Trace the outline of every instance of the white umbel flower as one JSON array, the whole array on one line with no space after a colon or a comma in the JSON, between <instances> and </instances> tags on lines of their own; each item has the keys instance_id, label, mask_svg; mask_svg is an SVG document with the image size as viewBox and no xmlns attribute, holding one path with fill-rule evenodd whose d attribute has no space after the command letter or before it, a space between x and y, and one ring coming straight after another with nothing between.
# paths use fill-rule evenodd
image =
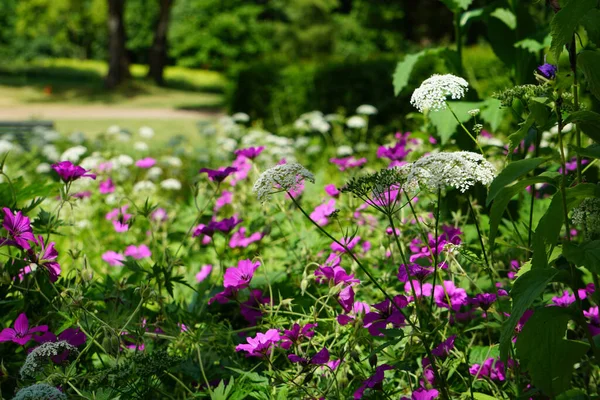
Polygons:
<instances>
[{"instance_id":1,"label":"white umbel flower","mask_svg":"<svg viewBox=\"0 0 600 400\"><path fill-rule=\"evenodd\" d=\"M64 341L60 341L56 342L46 342L33 349L27 356L25 361L20 370L20 374L23 379L35 377L36 373L47 363L50 358L60 355L65 351L69 351L72 354L77 354L78 352L77 348Z\"/></svg>"},{"instance_id":2,"label":"white umbel flower","mask_svg":"<svg viewBox=\"0 0 600 400\"><path fill-rule=\"evenodd\" d=\"M237 123L245 123L249 122L250 118L251 117L247 114L242 112L239 112L234 114L230 117Z\"/></svg>"},{"instance_id":3,"label":"white umbel flower","mask_svg":"<svg viewBox=\"0 0 600 400\"><path fill-rule=\"evenodd\" d=\"M367 104L362 104L364 105L360 105L356 110L357 115L358 114L370 116L368 115L374 115L378 113L378 112L377 108L371 105Z\"/></svg>"},{"instance_id":4,"label":"white umbel flower","mask_svg":"<svg viewBox=\"0 0 600 400\"><path fill-rule=\"evenodd\" d=\"M133 192L138 192L151 193L155 191L156 189L156 185L152 182L147 180L143 180L134 184L133 188Z\"/></svg>"},{"instance_id":5,"label":"white umbel flower","mask_svg":"<svg viewBox=\"0 0 600 400\"><path fill-rule=\"evenodd\" d=\"M259 201L263 203L270 200L274 189L277 188L281 190L290 191L298 189L304 179L314 183L315 181L314 175L299 163L290 163L275 166L262 173L253 186L253 190L256 194Z\"/></svg>"},{"instance_id":6,"label":"white umbel flower","mask_svg":"<svg viewBox=\"0 0 600 400\"><path fill-rule=\"evenodd\" d=\"M446 109L446 100L448 96L455 100L463 98L468 88L468 82L464 79L451 74L442 75L434 74L423 82L420 87L413 92L410 103L421 112L430 111L438 111Z\"/></svg>"},{"instance_id":7,"label":"white umbel flower","mask_svg":"<svg viewBox=\"0 0 600 400\"><path fill-rule=\"evenodd\" d=\"M366 127L367 122L366 121L363 117L359 116L352 116L346 121L346 125L350 128L357 129L361 129L365 127Z\"/></svg>"},{"instance_id":8,"label":"white umbel flower","mask_svg":"<svg viewBox=\"0 0 600 400\"><path fill-rule=\"evenodd\" d=\"M57 388L45 383L39 383L20 389L12 399L14 400L67 400L67 396L58 389Z\"/></svg>"},{"instance_id":9,"label":"white umbel flower","mask_svg":"<svg viewBox=\"0 0 600 400\"><path fill-rule=\"evenodd\" d=\"M575 224L583 225L584 230L584 235L587 240L595 240L600 234L600 198L585 198L578 207L573 210L572 219Z\"/></svg>"},{"instance_id":10,"label":"white umbel flower","mask_svg":"<svg viewBox=\"0 0 600 400\"><path fill-rule=\"evenodd\" d=\"M147 139L151 139L154 135L155 134L154 130L150 127L146 126L142 126L139 130L139 135L143 138Z\"/></svg>"},{"instance_id":11,"label":"white umbel flower","mask_svg":"<svg viewBox=\"0 0 600 400\"><path fill-rule=\"evenodd\" d=\"M76 163L80 160L81 156L87 152L87 148L83 146L79 145L70 148L64 151L60 157L61 162L62 161L71 161L72 163Z\"/></svg>"},{"instance_id":12,"label":"white umbel flower","mask_svg":"<svg viewBox=\"0 0 600 400\"><path fill-rule=\"evenodd\" d=\"M163 180L160 184L161 187L166 190L171 190L176 191L181 189L182 185L180 181L176 179L172 178L168 178L170 179Z\"/></svg>"},{"instance_id":13,"label":"white umbel flower","mask_svg":"<svg viewBox=\"0 0 600 400\"><path fill-rule=\"evenodd\" d=\"M430 154L423 157L418 160L411 165L408 173L407 182L407 186L416 186L434 192L439 190L443 190L447 187L452 187L457 189L464 193L478 182L484 185L488 185L492 182L496 175L496 170L494 166L484 158L481 154L467 151L460 151L458 152L443 152Z\"/></svg>"}]
</instances>

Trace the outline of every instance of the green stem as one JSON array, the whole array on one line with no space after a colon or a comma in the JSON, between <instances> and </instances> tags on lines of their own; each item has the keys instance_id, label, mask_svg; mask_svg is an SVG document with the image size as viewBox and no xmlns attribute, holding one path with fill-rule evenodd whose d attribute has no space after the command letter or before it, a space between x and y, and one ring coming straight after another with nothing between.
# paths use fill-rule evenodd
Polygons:
<instances>
[{"instance_id":1,"label":"green stem","mask_svg":"<svg viewBox=\"0 0 600 400\"><path fill-rule=\"evenodd\" d=\"M484 153L478 141L464 125L460 120L448 102L446 101L447 108L448 108L456 120L462 128L468 135L473 141L477 146L482 155L484 154Z\"/></svg>"},{"instance_id":2,"label":"green stem","mask_svg":"<svg viewBox=\"0 0 600 400\"><path fill-rule=\"evenodd\" d=\"M573 100L574 111L579 111L579 105L578 90L579 92L577 73L577 65L576 42L575 34L573 34L571 44L569 48L569 57L572 71L573 75L573 84L572 88ZM577 182L580 183L582 182L582 159L580 154L577 154ZM577 147L581 148L581 134L579 128L579 124L575 124L575 131L576 143Z\"/></svg>"},{"instance_id":3,"label":"green stem","mask_svg":"<svg viewBox=\"0 0 600 400\"><path fill-rule=\"evenodd\" d=\"M462 32L460 23L461 17L461 12L457 10L454 14L454 25L455 35L456 49L458 57L458 70L459 76L463 74L462 50Z\"/></svg>"}]
</instances>

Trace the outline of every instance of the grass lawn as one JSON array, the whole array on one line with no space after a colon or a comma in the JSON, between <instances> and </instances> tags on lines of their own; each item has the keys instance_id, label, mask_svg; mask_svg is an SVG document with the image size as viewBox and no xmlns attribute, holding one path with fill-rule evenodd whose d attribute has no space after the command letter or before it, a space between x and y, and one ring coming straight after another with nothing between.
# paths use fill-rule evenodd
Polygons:
<instances>
[{"instance_id":1,"label":"grass lawn","mask_svg":"<svg viewBox=\"0 0 600 400\"><path fill-rule=\"evenodd\" d=\"M222 106L226 81L222 74L213 71L195 70L178 67L168 67L165 72L166 87L159 87L145 79L147 65L131 65L133 79L114 91L105 90L103 79L107 71L106 63L98 61L62 59L53 59L21 63L8 64L0 62L0 107L6 107L39 104L99 104L119 106L186 109L197 109L218 108Z\"/></svg>"}]
</instances>

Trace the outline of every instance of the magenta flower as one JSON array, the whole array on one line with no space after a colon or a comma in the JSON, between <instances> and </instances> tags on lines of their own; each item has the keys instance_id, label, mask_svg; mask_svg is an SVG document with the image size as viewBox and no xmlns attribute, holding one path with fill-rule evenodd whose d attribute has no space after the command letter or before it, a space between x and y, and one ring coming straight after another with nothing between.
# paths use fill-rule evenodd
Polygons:
<instances>
[{"instance_id":1,"label":"magenta flower","mask_svg":"<svg viewBox=\"0 0 600 400\"><path fill-rule=\"evenodd\" d=\"M551 299L554 304L555 305L559 307L568 307L576 301L575 296L575 295L570 293L568 290L564 290L563 295L561 296L556 296Z\"/></svg>"},{"instance_id":2,"label":"magenta flower","mask_svg":"<svg viewBox=\"0 0 600 400\"><path fill-rule=\"evenodd\" d=\"M131 257L135 259L139 259L148 258L152 256L152 254L150 250L146 245L142 244L138 246L132 245L131 245L127 247L124 253L125 256L127 256Z\"/></svg>"},{"instance_id":3,"label":"magenta flower","mask_svg":"<svg viewBox=\"0 0 600 400\"><path fill-rule=\"evenodd\" d=\"M392 305L389 299L372 306L378 311L372 311L366 314L363 320L364 326L372 336L384 336L382 330L387 329L387 325L390 324L395 328L404 327L405 317L397 308L403 308L409 303L404 295L396 295L393 299L396 306Z\"/></svg>"},{"instance_id":4,"label":"magenta flower","mask_svg":"<svg viewBox=\"0 0 600 400\"><path fill-rule=\"evenodd\" d=\"M305 339L310 339L315 335L314 328L318 326L317 322L313 324L309 323L301 327L298 323L294 323L294 324L290 330L284 330L283 334L281 338L281 347L286 350L290 348L293 345L297 345L301 343Z\"/></svg>"},{"instance_id":5,"label":"magenta flower","mask_svg":"<svg viewBox=\"0 0 600 400\"><path fill-rule=\"evenodd\" d=\"M422 387L421 387L413 391L411 396L410 399L406 397L402 397L401 400L432 400L436 399L439 395L439 394L438 390L434 389L432 389L428 390Z\"/></svg>"},{"instance_id":6,"label":"magenta flower","mask_svg":"<svg viewBox=\"0 0 600 400\"><path fill-rule=\"evenodd\" d=\"M467 305L468 301L468 297L466 292L464 289L456 287L452 281L443 281L443 287L440 285L436 285L434 289L434 301L438 307L451 309L455 311L459 310L461 306Z\"/></svg>"},{"instance_id":7,"label":"magenta flower","mask_svg":"<svg viewBox=\"0 0 600 400\"><path fill-rule=\"evenodd\" d=\"M245 157L249 159L254 159L259 155L260 155L265 148L264 146L260 146L258 147L251 147L243 149L236 150L235 149L234 154L239 157L240 156Z\"/></svg>"},{"instance_id":8,"label":"magenta flower","mask_svg":"<svg viewBox=\"0 0 600 400\"><path fill-rule=\"evenodd\" d=\"M475 364L470 367L469 371L471 375L475 376L476 379L481 379L488 378L494 381L499 381L501 382L506 380L506 373L505 364L499 359L491 358L487 358L483 364ZM508 366L510 367L515 364L513 360L508 360Z\"/></svg>"},{"instance_id":9,"label":"magenta flower","mask_svg":"<svg viewBox=\"0 0 600 400\"><path fill-rule=\"evenodd\" d=\"M355 321L356 318L364 316L366 313L370 312L370 307L367 303L355 301L349 313L345 314L341 314L336 317L337 320L340 325L344 326L351 322Z\"/></svg>"},{"instance_id":10,"label":"magenta flower","mask_svg":"<svg viewBox=\"0 0 600 400\"><path fill-rule=\"evenodd\" d=\"M351 250L358 244L361 239L360 235L355 237L351 239L345 237L340 240L340 241L345 247L342 246L335 242L331 244L331 250L337 252L342 253L346 252L346 248L350 250Z\"/></svg>"},{"instance_id":11,"label":"magenta flower","mask_svg":"<svg viewBox=\"0 0 600 400\"><path fill-rule=\"evenodd\" d=\"M238 170L232 174L232 178L229 185L234 186L240 181L246 179L248 175L252 168L252 164L248 160L246 157L239 156L232 162L232 166Z\"/></svg>"},{"instance_id":12,"label":"magenta flower","mask_svg":"<svg viewBox=\"0 0 600 400\"><path fill-rule=\"evenodd\" d=\"M362 399L363 396L366 389L374 389L380 387L385 377L384 374L385 371L395 369L391 365L384 364L377 367L373 376L364 381L357 391L354 393L353 397L355 400Z\"/></svg>"},{"instance_id":13,"label":"magenta flower","mask_svg":"<svg viewBox=\"0 0 600 400\"><path fill-rule=\"evenodd\" d=\"M406 282L404 288L405 292L412 295L413 286L415 291L414 295L418 298L431 296L433 292L433 285L430 283L422 283L417 280L413 280L410 282ZM409 300L414 300L411 296ZM412 281L412 286L411 284Z\"/></svg>"},{"instance_id":14,"label":"magenta flower","mask_svg":"<svg viewBox=\"0 0 600 400\"><path fill-rule=\"evenodd\" d=\"M210 305L215 301L216 301L221 304L226 304L230 301L236 299L238 292L239 291L235 288L231 287L227 287L224 291L217 293L216 295L209 299L208 304Z\"/></svg>"},{"instance_id":15,"label":"magenta flower","mask_svg":"<svg viewBox=\"0 0 600 400\"><path fill-rule=\"evenodd\" d=\"M39 244L40 248L38 253L33 253L33 251L30 251L31 261L39 266L46 268L48 270L50 279L54 283L57 279L61 272L61 268L59 263L57 262L58 254L57 250L54 248L55 244L56 243L52 242L47 245L44 242L43 237L39 234L37 242Z\"/></svg>"},{"instance_id":16,"label":"magenta flower","mask_svg":"<svg viewBox=\"0 0 600 400\"><path fill-rule=\"evenodd\" d=\"M260 261L253 262L248 259L240 260L237 267L232 267L227 269L224 275L224 287L227 288L242 289L248 287L250 282L251 281L256 270L260 265Z\"/></svg>"},{"instance_id":17,"label":"magenta flower","mask_svg":"<svg viewBox=\"0 0 600 400\"><path fill-rule=\"evenodd\" d=\"M226 205L232 203L233 197L233 193L229 191L224 190L219 198L216 199L215 204L214 210L217 211L222 208Z\"/></svg>"},{"instance_id":18,"label":"magenta flower","mask_svg":"<svg viewBox=\"0 0 600 400\"><path fill-rule=\"evenodd\" d=\"M113 193L115 190L115 186L111 178L107 178L107 179L100 182L99 185L99 192L102 194L106 194Z\"/></svg>"},{"instance_id":19,"label":"magenta flower","mask_svg":"<svg viewBox=\"0 0 600 400\"><path fill-rule=\"evenodd\" d=\"M347 285L351 285L356 283L360 283L360 280L355 278L353 274L347 274L344 268L339 265L331 266L327 266L327 262L325 266L320 266L316 269L314 274L318 283L322 283L328 281L332 281L334 285L339 285L337 284L343 283Z\"/></svg>"},{"instance_id":20,"label":"magenta flower","mask_svg":"<svg viewBox=\"0 0 600 400\"><path fill-rule=\"evenodd\" d=\"M342 158L331 158L329 161L334 164L337 165L339 170L343 172L348 169L355 168L362 166L367 163L367 159L363 158L357 159L352 156Z\"/></svg>"},{"instance_id":21,"label":"magenta flower","mask_svg":"<svg viewBox=\"0 0 600 400\"><path fill-rule=\"evenodd\" d=\"M325 186L325 192L330 196L335 198L339 197L340 193L340 192L336 187L334 184L329 184Z\"/></svg>"},{"instance_id":22,"label":"magenta flower","mask_svg":"<svg viewBox=\"0 0 600 400\"><path fill-rule=\"evenodd\" d=\"M140 168L147 169L153 167L155 164L156 166L156 160L150 157L146 157L135 162L135 165Z\"/></svg>"},{"instance_id":23,"label":"magenta flower","mask_svg":"<svg viewBox=\"0 0 600 400\"><path fill-rule=\"evenodd\" d=\"M338 302L342 307L346 313L349 313L352 309L354 303L355 295L354 291L352 286L347 286L342 289L338 295Z\"/></svg>"},{"instance_id":24,"label":"magenta flower","mask_svg":"<svg viewBox=\"0 0 600 400\"><path fill-rule=\"evenodd\" d=\"M336 208L335 209L336 203L335 199L331 199L325 203L321 204L315 208L315 210L310 214L310 218L314 220L318 225L323 226L327 225L329 221L328 217L335 212Z\"/></svg>"},{"instance_id":25,"label":"magenta flower","mask_svg":"<svg viewBox=\"0 0 600 400\"><path fill-rule=\"evenodd\" d=\"M109 250L102 254L101 258L110 265L113 266L123 266L123 261L125 261L125 258L123 254L113 251Z\"/></svg>"},{"instance_id":26,"label":"magenta flower","mask_svg":"<svg viewBox=\"0 0 600 400\"><path fill-rule=\"evenodd\" d=\"M229 248L247 248L251 244L255 242L259 241L263 238L265 234L261 232L253 232L250 236L246 236L246 228L241 227L237 232L233 233L230 239L229 244Z\"/></svg>"},{"instance_id":27,"label":"magenta flower","mask_svg":"<svg viewBox=\"0 0 600 400\"><path fill-rule=\"evenodd\" d=\"M587 325L593 337L600 334L600 315L598 306L594 306L587 310L583 311L584 316L590 320L590 324Z\"/></svg>"},{"instance_id":28,"label":"magenta flower","mask_svg":"<svg viewBox=\"0 0 600 400\"><path fill-rule=\"evenodd\" d=\"M451 335L453 336L450 336L431 351L431 353L435 356L439 358L444 358L448 356L450 352L454 347L454 343L456 338L456 335Z\"/></svg>"},{"instance_id":29,"label":"magenta flower","mask_svg":"<svg viewBox=\"0 0 600 400\"><path fill-rule=\"evenodd\" d=\"M219 221L214 223L214 229L223 233L227 234L231 232L236 226L240 224L244 220L238 219L235 215L232 217L223 219Z\"/></svg>"},{"instance_id":30,"label":"magenta flower","mask_svg":"<svg viewBox=\"0 0 600 400\"><path fill-rule=\"evenodd\" d=\"M237 168L231 167L220 167L223 169L215 170L204 168L200 169L198 173L206 173L211 181L219 182L219 183L226 179L228 176L237 171Z\"/></svg>"},{"instance_id":31,"label":"magenta flower","mask_svg":"<svg viewBox=\"0 0 600 400\"><path fill-rule=\"evenodd\" d=\"M270 302L270 297L262 295L262 291L258 289L251 290L249 299L247 301L240 303L240 313L245 320L252 326L256 325L258 319L262 318L262 313L260 309L260 305L265 304Z\"/></svg>"},{"instance_id":32,"label":"magenta flower","mask_svg":"<svg viewBox=\"0 0 600 400\"><path fill-rule=\"evenodd\" d=\"M57 336L51 332L47 332L33 339L39 343L54 342L61 341L65 341L74 347L78 347L86 343L87 339L86 335L77 328L67 328ZM52 361L57 364L59 364L66 360L69 354L69 350L65 350L64 352L56 356L52 357Z\"/></svg>"},{"instance_id":33,"label":"magenta flower","mask_svg":"<svg viewBox=\"0 0 600 400\"><path fill-rule=\"evenodd\" d=\"M3 227L8 232L10 239L8 240L0 241L0 245L15 245L25 250L29 250L31 245L27 242L30 241L36 242L32 230L29 217L23 215L21 211L17 211L15 215L9 208L3 207L4 214Z\"/></svg>"},{"instance_id":34,"label":"magenta flower","mask_svg":"<svg viewBox=\"0 0 600 400\"><path fill-rule=\"evenodd\" d=\"M422 282L423 282L425 278L434 272L429 268L423 267L415 263L408 264L408 271L411 278L415 278ZM397 276L400 282L408 282L409 278L407 274L407 269L404 264L400 264Z\"/></svg>"},{"instance_id":35,"label":"magenta flower","mask_svg":"<svg viewBox=\"0 0 600 400\"><path fill-rule=\"evenodd\" d=\"M112 221L115 231L121 233L129 230L129 224L126 223L132 218L132 214L125 213L129 206L125 205L121 207L113 210L106 214L105 218Z\"/></svg>"},{"instance_id":36,"label":"magenta flower","mask_svg":"<svg viewBox=\"0 0 600 400\"><path fill-rule=\"evenodd\" d=\"M288 359L292 362L295 363L307 364L320 365L328 364L330 356L329 352L327 348L324 348L311 357L310 361L305 358L299 356L295 354L288 355Z\"/></svg>"},{"instance_id":37,"label":"magenta flower","mask_svg":"<svg viewBox=\"0 0 600 400\"><path fill-rule=\"evenodd\" d=\"M255 338L249 337L247 339L247 344L240 344L236 347L236 351L243 351L247 352L246 357L252 357L250 356L261 357L268 356L276 345L281 339L278 329L270 329L265 333L257 333Z\"/></svg>"},{"instance_id":38,"label":"magenta flower","mask_svg":"<svg viewBox=\"0 0 600 400\"><path fill-rule=\"evenodd\" d=\"M30 329L28 319L25 313L21 313L14 322L14 328L4 328L0 333L0 342L7 342L11 341L20 345L24 345L34 338L34 333L48 332L48 326L44 325L38 326Z\"/></svg>"},{"instance_id":39,"label":"magenta flower","mask_svg":"<svg viewBox=\"0 0 600 400\"><path fill-rule=\"evenodd\" d=\"M203 265L199 272L196 275L196 281L199 283L203 281L209 276L212 271L213 266L211 265Z\"/></svg>"},{"instance_id":40,"label":"magenta flower","mask_svg":"<svg viewBox=\"0 0 600 400\"><path fill-rule=\"evenodd\" d=\"M408 139L411 133L407 132L403 134L399 133L396 134L397 143L390 147L380 146L377 151L377 158L387 158L393 161L403 161L406 157L411 151L410 149L407 149Z\"/></svg>"},{"instance_id":41,"label":"magenta flower","mask_svg":"<svg viewBox=\"0 0 600 400\"><path fill-rule=\"evenodd\" d=\"M496 300L497 298L496 294L490 293L480 293L482 294L477 294L472 300L471 302L485 311L487 311L490 307Z\"/></svg>"},{"instance_id":42,"label":"magenta flower","mask_svg":"<svg viewBox=\"0 0 600 400\"><path fill-rule=\"evenodd\" d=\"M96 175L81 167L73 164L69 161L62 161L51 166L58 174L65 183L74 181L80 178L85 177L96 179Z\"/></svg>"},{"instance_id":43,"label":"magenta flower","mask_svg":"<svg viewBox=\"0 0 600 400\"><path fill-rule=\"evenodd\" d=\"M167 221L168 217L167 211L163 208L158 208L150 214L150 218L154 221L161 222Z\"/></svg>"}]
</instances>

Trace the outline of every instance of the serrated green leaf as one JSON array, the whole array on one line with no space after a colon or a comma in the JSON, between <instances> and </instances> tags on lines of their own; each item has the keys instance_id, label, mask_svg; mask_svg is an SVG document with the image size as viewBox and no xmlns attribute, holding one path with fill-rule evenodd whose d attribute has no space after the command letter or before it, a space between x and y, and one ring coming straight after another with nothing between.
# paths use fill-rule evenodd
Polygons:
<instances>
[{"instance_id":1,"label":"serrated green leaf","mask_svg":"<svg viewBox=\"0 0 600 400\"><path fill-rule=\"evenodd\" d=\"M584 16L580 22L585 29L588 35L589 40L590 40L596 44L596 46L600 47L600 10L596 8L591 10Z\"/></svg>"},{"instance_id":2,"label":"serrated green leaf","mask_svg":"<svg viewBox=\"0 0 600 400\"><path fill-rule=\"evenodd\" d=\"M484 107L481 112L481 118L490 125L491 129L495 131L499 128L506 114L506 111L503 107L502 109L500 100L490 98L484 101Z\"/></svg>"},{"instance_id":3,"label":"serrated green leaf","mask_svg":"<svg viewBox=\"0 0 600 400\"><path fill-rule=\"evenodd\" d=\"M572 376L574 364L580 360L590 347L588 343L564 339L568 322L572 319L570 310L560 307L545 307L535 311L519 335L516 344L517 355L522 367L529 372L534 385L539 388L547 395L553 398L569 388Z\"/></svg>"},{"instance_id":4,"label":"serrated green leaf","mask_svg":"<svg viewBox=\"0 0 600 400\"><path fill-rule=\"evenodd\" d=\"M501 189L533 170L547 160L540 157L538 158L525 159L509 163L498 175L490 185L489 191L485 205L489 205L493 199L497 196Z\"/></svg>"},{"instance_id":5,"label":"serrated green leaf","mask_svg":"<svg viewBox=\"0 0 600 400\"><path fill-rule=\"evenodd\" d=\"M512 30L516 29L517 23L516 17L509 9L501 8L497 8L489 15L496 18L500 20Z\"/></svg>"},{"instance_id":6,"label":"serrated green leaf","mask_svg":"<svg viewBox=\"0 0 600 400\"><path fill-rule=\"evenodd\" d=\"M598 67L600 64L600 51L584 50L577 57L577 63L583 72L589 91L600 101L600 71ZM596 22L598 27L600 25L600 19Z\"/></svg>"},{"instance_id":7,"label":"serrated green leaf","mask_svg":"<svg viewBox=\"0 0 600 400\"><path fill-rule=\"evenodd\" d=\"M394 94L397 96L407 85L411 74L416 63L423 57L430 54L431 50L423 50L423 51L413 54L406 55L403 61L400 61L397 65L393 77Z\"/></svg>"},{"instance_id":8,"label":"serrated green leaf","mask_svg":"<svg viewBox=\"0 0 600 400\"><path fill-rule=\"evenodd\" d=\"M442 145L446 143L456 131L459 126L458 122L454 117L450 109L447 109L430 113L429 116L430 120L435 127L438 134L441 140ZM459 120L463 123L467 122L471 117L468 113L469 110L480 108L483 106L484 102L450 102L449 105L456 114Z\"/></svg>"},{"instance_id":9,"label":"serrated green leaf","mask_svg":"<svg viewBox=\"0 0 600 400\"><path fill-rule=\"evenodd\" d=\"M557 63L564 46L570 42L577 27L585 16L597 6L597 0L578 0L571 1L562 7L562 9L556 13L550 23L552 40L551 51Z\"/></svg>"},{"instance_id":10,"label":"serrated green leaf","mask_svg":"<svg viewBox=\"0 0 600 400\"><path fill-rule=\"evenodd\" d=\"M583 132L589 137L597 143L600 143L600 114L595 112L585 110L587 111L579 111L571 113L565 120L565 123L576 123Z\"/></svg>"},{"instance_id":11,"label":"serrated green leaf","mask_svg":"<svg viewBox=\"0 0 600 400\"><path fill-rule=\"evenodd\" d=\"M579 244L568 242L563 244L563 256L569 261L579 266L583 266L592 272L596 273L600 273L600 240L596 240L594 241L590 241Z\"/></svg>"},{"instance_id":12,"label":"serrated green leaf","mask_svg":"<svg viewBox=\"0 0 600 400\"><path fill-rule=\"evenodd\" d=\"M540 269L536 270L531 270L516 280L510 293L513 303L510 317L504 322L501 333L500 342L500 356L503 362L506 362L511 341L517 323L524 313L543 292L546 287L555 277L559 272L554 269Z\"/></svg>"},{"instance_id":13,"label":"serrated green leaf","mask_svg":"<svg viewBox=\"0 0 600 400\"><path fill-rule=\"evenodd\" d=\"M551 39L550 35L545 37L543 43L537 40L532 38L527 38L517 42L514 45L515 48L520 48L525 50L532 54L538 56L539 52L543 50L551 44Z\"/></svg>"}]
</instances>

